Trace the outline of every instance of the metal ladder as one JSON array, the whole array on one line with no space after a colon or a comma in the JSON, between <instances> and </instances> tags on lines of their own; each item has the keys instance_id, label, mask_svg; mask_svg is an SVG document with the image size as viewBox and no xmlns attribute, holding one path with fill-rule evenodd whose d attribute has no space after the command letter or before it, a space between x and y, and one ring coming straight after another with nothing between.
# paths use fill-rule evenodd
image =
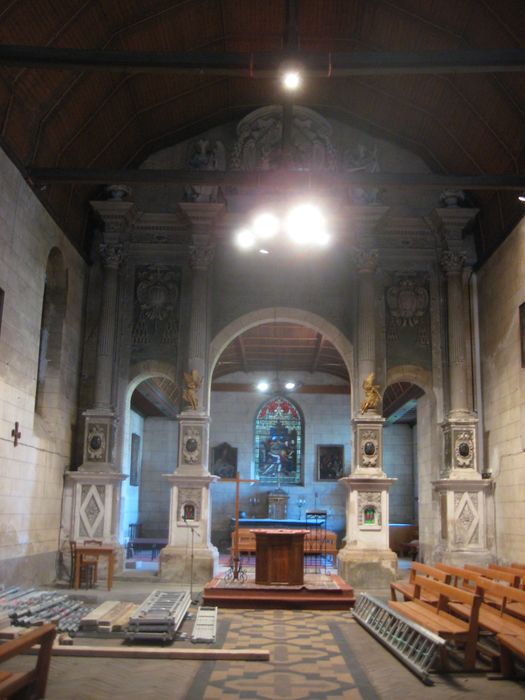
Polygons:
<instances>
[{"instance_id":1,"label":"metal ladder","mask_svg":"<svg viewBox=\"0 0 525 700\"><path fill-rule=\"evenodd\" d=\"M206 606L199 606L192 633L191 642L194 643L214 643L216 639L217 617L218 607Z\"/></svg>"},{"instance_id":2,"label":"metal ladder","mask_svg":"<svg viewBox=\"0 0 525 700\"><path fill-rule=\"evenodd\" d=\"M146 599L139 608L129 620L126 635L126 640L131 641L138 639L156 639L163 642L173 641L176 631L183 621L191 602L190 594L186 591L168 591L154 590Z\"/></svg>"},{"instance_id":3,"label":"metal ladder","mask_svg":"<svg viewBox=\"0 0 525 700\"><path fill-rule=\"evenodd\" d=\"M359 596L353 609L353 615L358 622L387 648L427 685L434 685L429 676L429 671L437 655L446 644L445 640L399 614L383 602L365 593Z\"/></svg>"}]
</instances>

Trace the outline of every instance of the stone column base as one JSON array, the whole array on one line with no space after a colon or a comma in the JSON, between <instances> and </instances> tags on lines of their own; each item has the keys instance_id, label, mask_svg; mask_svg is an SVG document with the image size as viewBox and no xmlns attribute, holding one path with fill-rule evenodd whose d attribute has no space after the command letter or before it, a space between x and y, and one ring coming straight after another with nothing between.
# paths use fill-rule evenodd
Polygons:
<instances>
[{"instance_id":1,"label":"stone column base","mask_svg":"<svg viewBox=\"0 0 525 700\"><path fill-rule=\"evenodd\" d=\"M159 562L159 577L161 581L169 581L190 584L191 568L191 552L188 547L173 546L169 545L161 550ZM210 548L196 547L193 556L193 584L202 585L209 582L214 576L218 566L219 554L217 548L212 545Z\"/></svg>"},{"instance_id":2,"label":"stone column base","mask_svg":"<svg viewBox=\"0 0 525 700\"><path fill-rule=\"evenodd\" d=\"M440 562L452 566L463 568L465 564L470 564L487 568L488 564L496 562L496 558L488 551L449 551L438 548L434 551L432 559L436 562Z\"/></svg>"},{"instance_id":3,"label":"stone column base","mask_svg":"<svg viewBox=\"0 0 525 700\"><path fill-rule=\"evenodd\" d=\"M390 583L396 579L397 567L397 556L392 550L371 550L345 548L339 551L337 558L338 575L357 590L364 590L368 588L375 589L388 587Z\"/></svg>"}]
</instances>

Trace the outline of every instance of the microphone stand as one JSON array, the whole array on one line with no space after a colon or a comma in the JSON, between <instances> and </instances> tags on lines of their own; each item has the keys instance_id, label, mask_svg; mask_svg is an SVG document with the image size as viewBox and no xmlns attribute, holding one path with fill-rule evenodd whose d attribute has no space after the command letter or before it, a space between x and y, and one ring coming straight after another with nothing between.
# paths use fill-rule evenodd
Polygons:
<instances>
[{"instance_id":1,"label":"microphone stand","mask_svg":"<svg viewBox=\"0 0 525 700\"><path fill-rule=\"evenodd\" d=\"M196 526L192 526L188 524L187 519L185 515L183 515L183 520L185 525L191 532L191 542L190 565L190 598L192 603L196 605L199 601L198 598L193 599L193 575L194 553L194 537ZM200 537L200 535L197 531L197 536Z\"/></svg>"}]
</instances>

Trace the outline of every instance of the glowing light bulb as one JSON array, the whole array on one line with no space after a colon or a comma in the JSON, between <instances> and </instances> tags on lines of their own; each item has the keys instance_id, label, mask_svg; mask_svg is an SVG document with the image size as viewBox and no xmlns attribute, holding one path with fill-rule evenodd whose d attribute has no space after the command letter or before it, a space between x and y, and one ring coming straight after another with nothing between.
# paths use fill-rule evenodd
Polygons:
<instances>
[{"instance_id":1,"label":"glowing light bulb","mask_svg":"<svg viewBox=\"0 0 525 700\"><path fill-rule=\"evenodd\" d=\"M253 222L252 229L256 236L263 239L273 238L279 232L279 221L275 215L265 212L256 216Z\"/></svg>"},{"instance_id":2,"label":"glowing light bulb","mask_svg":"<svg viewBox=\"0 0 525 700\"><path fill-rule=\"evenodd\" d=\"M302 77L299 71L295 70L288 70L283 73L282 80L282 84L285 89L291 91L297 90L301 86L302 82Z\"/></svg>"},{"instance_id":3,"label":"glowing light bulb","mask_svg":"<svg viewBox=\"0 0 525 700\"><path fill-rule=\"evenodd\" d=\"M255 242L255 236L253 232L249 229L246 228L239 231L236 236L236 243L240 248L244 249L248 249L254 246Z\"/></svg>"},{"instance_id":4,"label":"glowing light bulb","mask_svg":"<svg viewBox=\"0 0 525 700\"><path fill-rule=\"evenodd\" d=\"M268 390L269 388L269 384L267 381L263 380L262 379L256 386L256 387L259 391L264 392Z\"/></svg>"}]
</instances>

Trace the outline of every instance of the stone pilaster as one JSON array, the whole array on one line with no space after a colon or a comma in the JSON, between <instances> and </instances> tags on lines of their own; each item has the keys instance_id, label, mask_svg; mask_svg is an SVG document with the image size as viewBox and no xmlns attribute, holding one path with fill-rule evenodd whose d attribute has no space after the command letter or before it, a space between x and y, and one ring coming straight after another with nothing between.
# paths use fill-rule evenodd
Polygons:
<instances>
[{"instance_id":1,"label":"stone pilaster","mask_svg":"<svg viewBox=\"0 0 525 700\"><path fill-rule=\"evenodd\" d=\"M487 538L487 526L490 519L490 509L492 505L493 483L491 479L473 480L474 479L442 479L432 483L439 499L441 528L438 539L440 543L434 553L435 560L458 566L470 563L486 566L495 557L490 553Z\"/></svg>"},{"instance_id":2,"label":"stone pilaster","mask_svg":"<svg viewBox=\"0 0 525 700\"><path fill-rule=\"evenodd\" d=\"M120 473L114 462L116 423L112 396L113 374L113 359L115 344L118 288L118 271L124 257L124 243L135 214L134 203L113 197L106 201L95 201L90 203L104 222L104 240L99 250L104 272L101 307L98 326L97 357L95 380L94 406L84 412L83 462L78 471L67 474L66 486L70 491L72 507L71 513L70 537L75 540L92 539L101 539L106 543L115 544L118 540L118 531L121 483L126 477ZM129 193L129 189L121 187L115 190L121 197Z\"/></svg>"},{"instance_id":3,"label":"stone pilaster","mask_svg":"<svg viewBox=\"0 0 525 700\"><path fill-rule=\"evenodd\" d=\"M192 575L192 582L199 585L208 582L216 572L219 554L217 548L211 544L210 537L211 510L209 486L219 478L210 474L190 475L180 474L179 470L174 474L164 475L171 487L170 504L169 541L167 546L160 551L160 577L162 581L175 581L188 584Z\"/></svg>"},{"instance_id":4,"label":"stone pilaster","mask_svg":"<svg viewBox=\"0 0 525 700\"><path fill-rule=\"evenodd\" d=\"M358 375L358 386L361 387L366 377L375 372L375 274L377 266L378 254L376 250L366 250L362 249L357 251L356 260L358 275L358 345L357 349ZM355 411L359 407L354 403Z\"/></svg>"},{"instance_id":5,"label":"stone pilaster","mask_svg":"<svg viewBox=\"0 0 525 700\"><path fill-rule=\"evenodd\" d=\"M338 573L342 578L356 588L383 588L396 578L397 556L389 547L389 490L395 479L352 475L339 480L347 489L346 518L346 535L345 546L339 550L337 557Z\"/></svg>"},{"instance_id":6,"label":"stone pilaster","mask_svg":"<svg viewBox=\"0 0 525 700\"><path fill-rule=\"evenodd\" d=\"M219 215L223 212L224 206L220 204L204 203L184 203L179 206L188 219L192 230L192 244L190 248L190 264L192 271L191 305L187 369L183 394L184 410L179 416L179 449L176 472L172 475L165 475L171 485L169 544L160 553L160 573L162 580L177 581L188 583L192 569L194 583L204 583L213 577L218 561L218 550L211 544L209 529L211 520L209 486L216 478L208 473L209 438L208 373L207 356L208 352L210 316L208 292L209 269L214 257L214 243L213 228Z\"/></svg>"}]
</instances>

